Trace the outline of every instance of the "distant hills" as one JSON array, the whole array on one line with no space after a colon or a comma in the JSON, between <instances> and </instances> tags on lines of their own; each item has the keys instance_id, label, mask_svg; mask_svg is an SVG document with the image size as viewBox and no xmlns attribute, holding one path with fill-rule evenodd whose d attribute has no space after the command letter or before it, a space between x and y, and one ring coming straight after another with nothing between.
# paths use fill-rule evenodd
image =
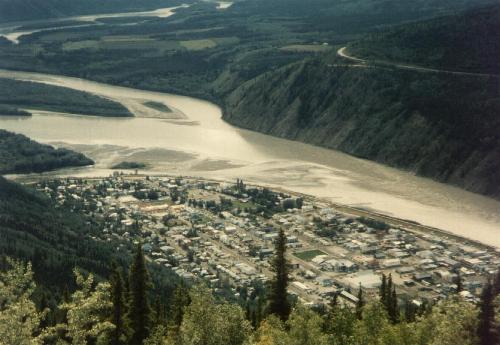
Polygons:
<instances>
[{"instance_id":1,"label":"distant hills","mask_svg":"<svg viewBox=\"0 0 500 345\"><path fill-rule=\"evenodd\" d=\"M487 6L489 7L469 11L459 15L453 15L396 27L396 28L369 35L366 39L350 44L348 48L350 53L365 59L415 64L434 68L459 71L500 74L500 6Z\"/></svg>"},{"instance_id":2,"label":"distant hills","mask_svg":"<svg viewBox=\"0 0 500 345\"><path fill-rule=\"evenodd\" d=\"M179 5L183 3L189 3L193 1L189 0L92 0L0 0L0 22L10 22L41 19L64 17L76 15L136 11L140 11Z\"/></svg>"}]
</instances>

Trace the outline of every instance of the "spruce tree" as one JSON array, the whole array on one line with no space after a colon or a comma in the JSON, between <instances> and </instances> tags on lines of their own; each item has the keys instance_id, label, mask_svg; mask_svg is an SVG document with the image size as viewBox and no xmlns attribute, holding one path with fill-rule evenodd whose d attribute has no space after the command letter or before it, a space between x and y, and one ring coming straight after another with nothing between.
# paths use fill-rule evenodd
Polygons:
<instances>
[{"instance_id":1,"label":"spruce tree","mask_svg":"<svg viewBox=\"0 0 500 345\"><path fill-rule=\"evenodd\" d=\"M170 323L170 327L174 333L177 333L182 323L185 307L189 305L190 303L189 291L183 280L181 282L174 292L173 300L171 305L170 316L171 314Z\"/></svg>"},{"instance_id":2,"label":"spruce tree","mask_svg":"<svg viewBox=\"0 0 500 345\"><path fill-rule=\"evenodd\" d=\"M287 261L285 256L286 252L286 238L283 229L280 229L275 248L275 255L271 263L272 270L274 273L274 277L270 284L269 295L268 314L276 314L281 320L285 321L288 319L291 309L288 299L287 288L289 279Z\"/></svg>"},{"instance_id":3,"label":"spruce tree","mask_svg":"<svg viewBox=\"0 0 500 345\"><path fill-rule=\"evenodd\" d=\"M385 306L387 305L386 301L386 297L387 293L386 294L387 284L387 278L385 274L383 272L382 276L380 290L379 294L380 298L380 302Z\"/></svg>"},{"instance_id":4,"label":"spruce tree","mask_svg":"<svg viewBox=\"0 0 500 345\"><path fill-rule=\"evenodd\" d=\"M495 297L499 295L500 295L500 269L498 269L496 276L493 283L493 293Z\"/></svg>"},{"instance_id":5,"label":"spruce tree","mask_svg":"<svg viewBox=\"0 0 500 345\"><path fill-rule=\"evenodd\" d=\"M356 312L356 316L360 321L362 318L362 316L363 308L365 304L363 293L363 290L361 284L359 286L358 294L357 296L358 300L356 304L356 309L355 314Z\"/></svg>"},{"instance_id":6,"label":"spruce tree","mask_svg":"<svg viewBox=\"0 0 500 345\"><path fill-rule=\"evenodd\" d=\"M144 255L140 244L138 244L136 253L130 268L129 277L129 287L127 323L130 330L129 345L142 345L143 340L146 339L149 334L151 323L151 310L148 298L148 292L150 288L150 279L148 271L146 267Z\"/></svg>"},{"instance_id":7,"label":"spruce tree","mask_svg":"<svg viewBox=\"0 0 500 345\"><path fill-rule=\"evenodd\" d=\"M459 269L457 272L457 276L455 280L457 288L456 289L456 293L459 294L462 290L463 292L463 284L461 275Z\"/></svg>"},{"instance_id":8,"label":"spruce tree","mask_svg":"<svg viewBox=\"0 0 500 345\"><path fill-rule=\"evenodd\" d=\"M408 299L405 299L404 310L404 317L406 322L414 322L416 317L416 309L415 305Z\"/></svg>"},{"instance_id":9,"label":"spruce tree","mask_svg":"<svg viewBox=\"0 0 500 345\"><path fill-rule=\"evenodd\" d=\"M494 300L493 287L490 281L488 281L483 289L481 296L479 318L478 334L479 338L479 345L494 345L496 341L495 336L493 329L494 321L495 317Z\"/></svg>"},{"instance_id":10,"label":"spruce tree","mask_svg":"<svg viewBox=\"0 0 500 345\"><path fill-rule=\"evenodd\" d=\"M110 345L119 345L124 344L124 339L126 335L125 324L124 326L125 310L124 286L122 274L119 269L115 263L112 263L112 273L110 278L111 290L111 297L113 306L113 310L110 322L116 326L112 333L110 341Z\"/></svg>"},{"instance_id":11,"label":"spruce tree","mask_svg":"<svg viewBox=\"0 0 500 345\"><path fill-rule=\"evenodd\" d=\"M255 320L256 328L258 328L263 318L263 305L262 296L258 296L257 298L257 302L255 314Z\"/></svg>"},{"instance_id":12,"label":"spruce tree","mask_svg":"<svg viewBox=\"0 0 500 345\"><path fill-rule=\"evenodd\" d=\"M399 309L397 295L395 286L393 286L390 302L389 309L389 317L392 322L393 323L397 323L399 320Z\"/></svg>"},{"instance_id":13,"label":"spruce tree","mask_svg":"<svg viewBox=\"0 0 500 345\"><path fill-rule=\"evenodd\" d=\"M393 286L392 279L392 275L390 272L389 275L387 279L387 283L385 291L385 301L384 305L386 306L386 309L388 312L392 303L392 292Z\"/></svg>"}]
</instances>

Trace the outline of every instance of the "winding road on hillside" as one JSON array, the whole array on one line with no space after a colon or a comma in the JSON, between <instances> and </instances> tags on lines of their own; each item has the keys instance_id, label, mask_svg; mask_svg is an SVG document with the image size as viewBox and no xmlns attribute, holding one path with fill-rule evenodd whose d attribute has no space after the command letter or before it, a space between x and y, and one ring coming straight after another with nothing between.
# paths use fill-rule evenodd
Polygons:
<instances>
[{"instance_id":1,"label":"winding road on hillside","mask_svg":"<svg viewBox=\"0 0 500 345\"><path fill-rule=\"evenodd\" d=\"M359 68L359 64L363 64L367 67L371 67L375 68L380 67L390 67L398 69L403 69L417 71L421 72L436 73L443 73L448 74L468 76L485 77L500 77L500 75L495 74L479 73L457 71L436 69L412 65L401 64L397 63L393 63L389 61L369 60L358 58L348 54L347 51L347 47L342 47L337 51L337 55L341 57L357 63Z\"/></svg>"}]
</instances>

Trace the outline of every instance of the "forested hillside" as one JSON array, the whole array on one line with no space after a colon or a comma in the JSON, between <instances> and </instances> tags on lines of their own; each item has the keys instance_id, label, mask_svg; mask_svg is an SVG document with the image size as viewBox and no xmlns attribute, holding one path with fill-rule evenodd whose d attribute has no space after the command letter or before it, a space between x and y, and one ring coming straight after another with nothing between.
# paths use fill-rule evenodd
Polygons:
<instances>
[{"instance_id":1,"label":"forested hillside","mask_svg":"<svg viewBox=\"0 0 500 345\"><path fill-rule=\"evenodd\" d=\"M75 269L85 272L92 272L97 282L101 281L113 272L113 265L117 269L125 269L130 261L130 251L134 248L129 242L120 240L106 241L99 239L105 227L104 221L97 213L90 217L81 212L83 207L95 207L95 205L84 205L83 201L72 198L69 192L67 198L56 203L43 194L0 177L0 272L5 268L5 257L10 257L25 263L32 262L33 278L38 286L34 293L33 297L39 306L53 308L43 324L60 321L65 317L54 307L78 286L73 278ZM170 296L179 279L171 270L153 264L149 269L152 275L151 280L155 287L150 291L154 292L158 310ZM54 191L58 185L54 183L46 182L47 191ZM5 340L0 334L0 344ZM18 334L20 329L15 330Z\"/></svg>"},{"instance_id":2,"label":"forested hillside","mask_svg":"<svg viewBox=\"0 0 500 345\"><path fill-rule=\"evenodd\" d=\"M433 17L484 5L496 2L488 0L425 0L405 1L383 0L354 0L350 1L332 0L252 0L238 3L234 10L251 13L266 13L279 19L290 17L303 19L302 23L294 26L298 32L315 32L327 30L332 30L338 33L346 33L350 34L371 31L377 27L391 25L399 23Z\"/></svg>"},{"instance_id":3,"label":"forested hillside","mask_svg":"<svg viewBox=\"0 0 500 345\"><path fill-rule=\"evenodd\" d=\"M366 59L393 62L407 63L447 70L485 73L500 74L500 16L500 5L467 11L463 14L449 16L397 27L387 31L371 34L367 38L349 45L348 50L352 55Z\"/></svg>"},{"instance_id":4,"label":"forested hillside","mask_svg":"<svg viewBox=\"0 0 500 345\"><path fill-rule=\"evenodd\" d=\"M51 146L38 143L30 139L23 135L12 133L4 130L0 130L0 174L23 173L38 173L66 167L73 167L91 165L95 162L80 153L65 149L56 149Z\"/></svg>"},{"instance_id":5,"label":"forested hillside","mask_svg":"<svg viewBox=\"0 0 500 345\"><path fill-rule=\"evenodd\" d=\"M0 0L0 22L10 22L39 19L54 18L75 15L107 13L119 11L122 12L139 11L172 6L191 2L188 0L181 1L175 0L81 0L77 1L71 0Z\"/></svg>"},{"instance_id":6,"label":"forested hillside","mask_svg":"<svg viewBox=\"0 0 500 345\"><path fill-rule=\"evenodd\" d=\"M56 209L49 199L26 188L0 177L0 256L7 255L25 261L32 261L36 281L43 286L57 286L61 292L65 284L72 281L73 267L79 267L103 275L107 275L110 260L115 255L113 246L93 240L90 236L99 233L100 229L93 223L88 223L79 215L63 209Z\"/></svg>"},{"instance_id":7,"label":"forested hillside","mask_svg":"<svg viewBox=\"0 0 500 345\"><path fill-rule=\"evenodd\" d=\"M437 74L379 68L339 67L321 60L294 64L273 72L269 72L241 86L227 98L224 118L232 124L274 135L336 149L358 156L412 171L418 174L460 186L472 191L500 198L500 111L498 79Z\"/></svg>"}]
</instances>

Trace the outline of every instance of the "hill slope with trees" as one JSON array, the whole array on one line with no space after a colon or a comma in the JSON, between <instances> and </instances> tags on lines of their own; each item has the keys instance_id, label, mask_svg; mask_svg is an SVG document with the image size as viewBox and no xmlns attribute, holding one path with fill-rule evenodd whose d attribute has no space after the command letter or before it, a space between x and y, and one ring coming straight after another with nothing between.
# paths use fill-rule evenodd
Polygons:
<instances>
[{"instance_id":1,"label":"hill slope with trees","mask_svg":"<svg viewBox=\"0 0 500 345\"><path fill-rule=\"evenodd\" d=\"M349 45L348 50L352 55L366 59L402 63L406 63L446 70L496 74L500 74L500 62L498 58L500 54L500 5L467 11L462 14L443 17L401 26L382 32L371 34L367 38Z\"/></svg>"},{"instance_id":2,"label":"hill slope with trees","mask_svg":"<svg viewBox=\"0 0 500 345\"><path fill-rule=\"evenodd\" d=\"M23 173L38 173L66 167L75 167L79 166L94 165L93 161L82 154L66 149L56 149L51 146L38 143L30 139L23 135L17 134L0 129L0 174Z\"/></svg>"}]
</instances>

